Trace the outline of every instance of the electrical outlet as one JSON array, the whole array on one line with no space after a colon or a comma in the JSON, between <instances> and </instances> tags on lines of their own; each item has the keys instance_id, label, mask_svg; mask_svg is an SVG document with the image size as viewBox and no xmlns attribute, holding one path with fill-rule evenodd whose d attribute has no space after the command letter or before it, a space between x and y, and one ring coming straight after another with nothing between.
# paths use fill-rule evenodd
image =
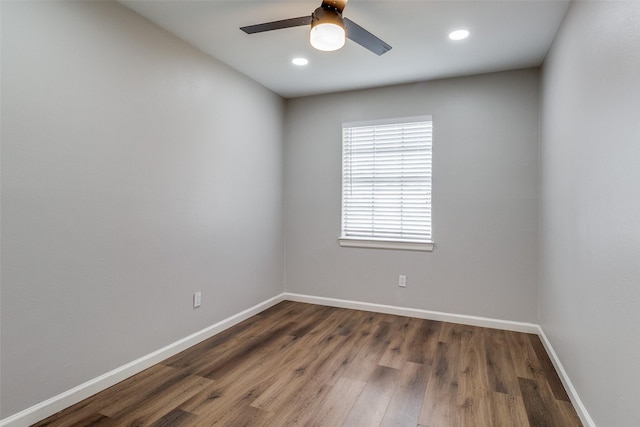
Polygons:
<instances>
[{"instance_id":1,"label":"electrical outlet","mask_svg":"<svg viewBox=\"0 0 640 427\"><path fill-rule=\"evenodd\" d=\"M201 304L201 291L197 291L199 292L195 292L193 296L193 307L195 308L200 306Z\"/></svg>"},{"instance_id":2,"label":"electrical outlet","mask_svg":"<svg viewBox=\"0 0 640 427\"><path fill-rule=\"evenodd\" d=\"M399 275L398 284L399 287L406 287L406 276L404 275Z\"/></svg>"}]
</instances>

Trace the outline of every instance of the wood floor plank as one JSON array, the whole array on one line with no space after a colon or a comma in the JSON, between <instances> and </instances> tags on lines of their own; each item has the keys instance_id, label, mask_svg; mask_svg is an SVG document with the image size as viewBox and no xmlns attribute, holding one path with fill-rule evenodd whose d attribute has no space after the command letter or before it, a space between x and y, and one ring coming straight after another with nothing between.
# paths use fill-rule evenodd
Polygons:
<instances>
[{"instance_id":1,"label":"wood floor plank","mask_svg":"<svg viewBox=\"0 0 640 427\"><path fill-rule=\"evenodd\" d=\"M75 423L71 424L71 427L89 427L87 426L96 427L115 427L121 425L111 418L101 414L96 413L79 421Z\"/></svg>"},{"instance_id":2,"label":"wood floor plank","mask_svg":"<svg viewBox=\"0 0 640 427\"><path fill-rule=\"evenodd\" d=\"M304 316L306 312L314 309L314 304L300 303L289 301L284 301L258 314L269 319L271 323L279 323L283 321L294 321Z\"/></svg>"},{"instance_id":3,"label":"wood floor plank","mask_svg":"<svg viewBox=\"0 0 640 427\"><path fill-rule=\"evenodd\" d=\"M487 365L485 362L485 340L482 332L479 328L461 325L451 330L456 332L457 339L449 342L450 351L459 353L458 366L459 373L458 388L459 403L464 406L466 399L486 398L490 389L488 376ZM479 404L476 402L474 408L478 408Z\"/></svg>"},{"instance_id":4,"label":"wood floor plank","mask_svg":"<svg viewBox=\"0 0 640 427\"><path fill-rule=\"evenodd\" d=\"M378 325L373 321L374 317L369 313L361 311L354 311L353 316L357 317L357 328L350 334L345 336L344 343L335 353L333 358L325 365L321 369L318 374L330 385L334 385L338 380L355 363L357 363L356 358L360 355L360 351L363 347L367 346Z\"/></svg>"},{"instance_id":5,"label":"wood floor plank","mask_svg":"<svg viewBox=\"0 0 640 427\"><path fill-rule=\"evenodd\" d=\"M294 328L296 324L292 321L282 322L267 322L263 316L255 316L242 323L233 327L234 333L227 335L225 340L219 340L217 335L173 357L166 360L161 363L174 368L188 371L194 374L214 378L216 374L216 369L229 369L226 363L237 364L239 354L247 354L253 349L258 348L284 331L288 331ZM258 321L251 321L254 317L258 317ZM210 361L216 360L215 366Z\"/></svg>"},{"instance_id":6,"label":"wood floor plank","mask_svg":"<svg viewBox=\"0 0 640 427\"><path fill-rule=\"evenodd\" d=\"M212 379L218 379L223 376L227 375L228 372L240 369L246 364L246 360L250 360L255 357L259 357L259 353L263 352L264 347L267 347L281 339L283 335L289 335L289 331L296 325L292 322L280 324L276 327L262 330L253 337L239 342L233 348L221 355L215 358L211 356L211 360L215 360L216 364L206 363L202 368L192 373Z\"/></svg>"},{"instance_id":7,"label":"wood floor plank","mask_svg":"<svg viewBox=\"0 0 640 427\"><path fill-rule=\"evenodd\" d=\"M422 405L431 368L426 365L409 362L406 362L400 372L399 378L390 401L380 424L381 427L391 427L416 426Z\"/></svg>"},{"instance_id":8,"label":"wood floor plank","mask_svg":"<svg viewBox=\"0 0 640 427\"><path fill-rule=\"evenodd\" d=\"M358 353L356 349L358 348L358 344L365 337L356 335L343 337L341 344L327 361L323 365L319 367L315 375L314 380L319 383L325 383L333 386L342 375L342 374L353 362Z\"/></svg>"},{"instance_id":9,"label":"wood floor plank","mask_svg":"<svg viewBox=\"0 0 640 427\"><path fill-rule=\"evenodd\" d=\"M325 382L319 381L313 377L305 386L296 393L290 397L289 404L283 406L278 409L269 420L269 425L276 426L303 426L310 425L315 419L320 407L325 400L328 393L332 390L332 386Z\"/></svg>"},{"instance_id":10,"label":"wood floor plank","mask_svg":"<svg viewBox=\"0 0 640 427\"><path fill-rule=\"evenodd\" d=\"M262 393L253 401L251 405L258 408L271 411L276 410L291 400L295 394L299 393L329 359L345 338L341 336L329 335L316 346L310 346L311 354L306 357L279 374L271 386Z\"/></svg>"},{"instance_id":11,"label":"wood floor plank","mask_svg":"<svg viewBox=\"0 0 640 427\"><path fill-rule=\"evenodd\" d=\"M457 396L458 392L459 380L458 363L460 356L455 350L454 346L443 342L439 342L437 348L429 382L431 389L435 395L450 395Z\"/></svg>"},{"instance_id":12,"label":"wood floor plank","mask_svg":"<svg viewBox=\"0 0 640 427\"><path fill-rule=\"evenodd\" d=\"M352 362L342 375L349 378L365 381L368 379L377 367L382 356L389 344L393 326L389 322L380 321L373 335L370 335L368 340L362 343L360 348L356 356Z\"/></svg>"},{"instance_id":13,"label":"wood floor plank","mask_svg":"<svg viewBox=\"0 0 640 427\"><path fill-rule=\"evenodd\" d=\"M357 315L363 313L349 310L342 310L346 312L347 316L343 317L337 327L336 332L339 335L348 336L352 334L356 329L363 319L361 315Z\"/></svg>"},{"instance_id":14,"label":"wood floor plank","mask_svg":"<svg viewBox=\"0 0 640 427\"><path fill-rule=\"evenodd\" d=\"M279 366L279 359L273 356L296 351L296 338L289 335L283 334L279 339L271 342L263 348L263 352L254 352L244 360L244 364L237 366L231 371L214 382L201 393L184 402L179 408L203 416L227 413L235 405L241 404L248 406L278 378L279 370L275 367Z\"/></svg>"},{"instance_id":15,"label":"wood floor plank","mask_svg":"<svg viewBox=\"0 0 640 427\"><path fill-rule=\"evenodd\" d=\"M420 326L409 351L409 355L407 361L420 364L428 365L432 365L434 357L436 353L436 348L439 341L439 336L442 328L443 322L424 319L416 319Z\"/></svg>"},{"instance_id":16,"label":"wood floor plank","mask_svg":"<svg viewBox=\"0 0 640 427\"><path fill-rule=\"evenodd\" d=\"M439 426L457 426L459 423L458 417L459 413L458 406L458 373L457 369L458 361L458 356L454 351L449 349L449 344L442 342L438 342L431 371L422 405L418 423L422 426L434 427Z\"/></svg>"},{"instance_id":17,"label":"wood floor plank","mask_svg":"<svg viewBox=\"0 0 640 427\"><path fill-rule=\"evenodd\" d=\"M277 427L290 426L353 426L508 427L581 426L579 419L542 345L537 336L435 321L286 301L279 304L205 341L40 422L35 426L141 426L176 426L180 427L241 426Z\"/></svg>"},{"instance_id":18,"label":"wood floor plank","mask_svg":"<svg viewBox=\"0 0 640 427\"><path fill-rule=\"evenodd\" d=\"M528 419L531 426L539 427L556 426L566 426L568 427L581 425L577 417L572 417L569 413L565 412L561 406L562 400L557 400L554 396L552 391L545 380L535 380L519 378L519 385L522 392L522 396Z\"/></svg>"},{"instance_id":19,"label":"wood floor plank","mask_svg":"<svg viewBox=\"0 0 640 427\"><path fill-rule=\"evenodd\" d=\"M331 307L321 307L315 310L308 310L305 318L297 320L297 326L290 334L298 338L302 337L312 330L318 326L318 319L324 319L332 313Z\"/></svg>"},{"instance_id":20,"label":"wood floor plank","mask_svg":"<svg viewBox=\"0 0 640 427\"><path fill-rule=\"evenodd\" d=\"M537 427L551 427L555 425L554 422L552 410L547 406L549 399L544 396L536 380L534 380L523 378L518 378L527 415L530 425Z\"/></svg>"},{"instance_id":21,"label":"wood floor plank","mask_svg":"<svg viewBox=\"0 0 640 427\"><path fill-rule=\"evenodd\" d=\"M263 322L265 318L261 315L253 316L226 330L190 348L188 352L181 352L174 356L162 362L163 364L171 367L178 368L192 367L196 362L202 358L203 354L213 351L219 351L223 348L231 347L235 344L233 340L243 336L243 334L249 333L256 324Z\"/></svg>"},{"instance_id":22,"label":"wood floor plank","mask_svg":"<svg viewBox=\"0 0 640 427\"><path fill-rule=\"evenodd\" d=\"M124 412L129 408L144 404L147 398L149 393L153 393L153 397L159 395L161 391L167 389L188 377L190 374L173 368L164 367L164 375L150 377L142 384L134 385L130 388L131 392L123 393L112 397L105 406L104 401L99 412L104 415L113 417ZM143 394L142 390L146 390Z\"/></svg>"},{"instance_id":23,"label":"wood floor plank","mask_svg":"<svg viewBox=\"0 0 640 427\"><path fill-rule=\"evenodd\" d=\"M429 385L422 405L422 409L418 421L418 425L422 427L432 427L455 426L459 426L459 413L457 405L457 396L449 394L433 395L429 390Z\"/></svg>"},{"instance_id":24,"label":"wood floor plank","mask_svg":"<svg viewBox=\"0 0 640 427\"><path fill-rule=\"evenodd\" d=\"M461 398L459 395L457 404L458 404L457 426L463 427L490 426L494 425L491 419L491 413L488 400L486 396L482 397L467 397Z\"/></svg>"},{"instance_id":25,"label":"wood floor plank","mask_svg":"<svg viewBox=\"0 0 640 427\"><path fill-rule=\"evenodd\" d=\"M399 371L396 369L378 365L367 380L366 384L342 425L346 427L365 427L376 426L380 424L384 416L388 405L391 400L395 386L399 376Z\"/></svg>"},{"instance_id":26,"label":"wood floor plank","mask_svg":"<svg viewBox=\"0 0 640 427\"><path fill-rule=\"evenodd\" d=\"M576 426L580 427L583 425L576 411L571 402L562 400L556 400L557 405L559 409L560 418L563 419L566 426Z\"/></svg>"},{"instance_id":27,"label":"wood floor plank","mask_svg":"<svg viewBox=\"0 0 640 427\"><path fill-rule=\"evenodd\" d=\"M115 420L121 425L151 425L158 421L178 406L204 389L207 385L211 383L209 379L192 375L190 375L175 381L173 378L160 386L142 400L137 400L131 405L115 411L113 407L108 406L100 411L101 414L106 415Z\"/></svg>"},{"instance_id":28,"label":"wood floor plank","mask_svg":"<svg viewBox=\"0 0 640 427\"><path fill-rule=\"evenodd\" d=\"M239 404L231 408L219 417L213 418L202 417L194 427L227 426L232 427L268 426L271 425L270 419L273 414L254 407Z\"/></svg>"},{"instance_id":29,"label":"wood floor plank","mask_svg":"<svg viewBox=\"0 0 640 427\"><path fill-rule=\"evenodd\" d=\"M168 375L174 372L173 369L160 364L151 367L101 392L100 394L92 396L34 425L39 427L65 425L70 426L78 423L82 424L87 417L91 417L97 414L100 409L104 408L106 404L116 404L123 400L128 400L131 395L144 396L144 391L151 388Z\"/></svg>"},{"instance_id":30,"label":"wood floor plank","mask_svg":"<svg viewBox=\"0 0 640 427\"><path fill-rule=\"evenodd\" d=\"M510 395L520 395L520 390L511 355L508 346L506 338L505 331L493 329L484 329L485 345L485 352L487 372L490 390L496 392L504 393Z\"/></svg>"},{"instance_id":31,"label":"wood floor plank","mask_svg":"<svg viewBox=\"0 0 640 427\"><path fill-rule=\"evenodd\" d=\"M174 409L169 412L151 425L151 427L182 427L193 426L197 420L197 416L191 413L184 411L180 409Z\"/></svg>"},{"instance_id":32,"label":"wood floor plank","mask_svg":"<svg viewBox=\"0 0 640 427\"><path fill-rule=\"evenodd\" d=\"M317 427L340 426L348 415L353 405L359 396L367 382L341 377L327 394L322 404L318 409L317 413L309 420L308 425Z\"/></svg>"},{"instance_id":33,"label":"wood floor plank","mask_svg":"<svg viewBox=\"0 0 640 427\"><path fill-rule=\"evenodd\" d=\"M456 334L452 331L456 325L455 323L447 322L442 322L439 331L438 338L438 342L450 343L448 342L452 339L455 339Z\"/></svg>"},{"instance_id":34,"label":"wood floor plank","mask_svg":"<svg viewBox=\"0 0 640 427\"><path fill-rule=\"evenodd\" d=\"M557 399L569 402L570 400L562 383L539 337L535 335L528 335L531 344L537 356L537 359L544 372L544 376L556 399Z\"/></svg>"},{"instance_id":35,"label":"wood floor plank","mask_svg":"<svg viewBox=\"0 0 640 427\"><path fill-rule=\"evenodd\" d=\"M512 396L496 392L490 392L488 396L489 407L491 414L491 426L510 427L530 427L523 401L521 396Z\"/></svg>"},{"instance_id":36,"label":"wood floor plank","mask_svg":"<svg viewBox=\"0 0 640 427\"><path fill-rule=\"evenodd\" d=\"M344 344L346 337L334 333L343 319L349 315L348 310L332 310L334 313L319 313L320 320L315 319L315 327L296 341L296 351L288 354L282 354L281 363L271 369L279 369L279 374L268 388L261 393L250 405L265 410L273 411L295 398L306 386L310 381L321 378L320 372L335 355L336 351Z\"/></svg>"},{"instance_id":37,"label":"wood floor plank","mask_svg":"<svg viewBox=\"0 0 640 427\"><path fill-rule=\"evenodd\" d=\"M504 334L507 339L508 344L515 370L516 376L523 378L536 379L544 377L545 373L543 368L533 347L530 340L529 334L506 331Z\"/></svg>"},{"instance_id":38,"label":"wood floor plank","mask_svg":"<svg viewBox=\"0 0 640 427\"><path fill-rule=\"evenodd\" d=\"M420 323L408 317L398 317L401 321L400 326L397 331L392 334L390 343L381 358L378 364L397 369L401 369L409 357L410 348L413 346L420 327Z\"/></svg>"}]
</instances>

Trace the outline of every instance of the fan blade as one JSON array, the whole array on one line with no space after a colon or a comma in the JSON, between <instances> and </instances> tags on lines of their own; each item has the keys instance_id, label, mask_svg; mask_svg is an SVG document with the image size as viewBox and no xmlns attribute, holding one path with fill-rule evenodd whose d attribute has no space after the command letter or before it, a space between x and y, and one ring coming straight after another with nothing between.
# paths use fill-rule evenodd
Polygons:
<instances>
[{"instance_id":1,"label":"fan blade","mask_svg":"<svg viewBox=\"0 0 640 427\"><path fill-rule=\"evenodd\" d=\"M312 20L312 15L282 20L259 24L242 27L240 29L246 33L251 34L274 30L307 25L310 25Z\"/></svg>"},{"instance_id":2,"label":"fan blade","mask_svg":"<svg viewBox=\"0 0 640 427\"><path fill-rule=\"evenodd\" d=\"M327 9L338 11L340 13L342 13L346 5L348 0L323 0L322 4L321 5L322 8Z\"/></svg>"},{"instance_id":3,"label":"fan blade","mask_svg":"<svg viewBox=\"0 0 640 427\"><path fill-rule=\"evenodd\" d=\"M392 47L371 33L347 18L343 18L346 28L346 36L350 39L376 54L380 56L390 50Z\"/></svg>"}]
</instances>

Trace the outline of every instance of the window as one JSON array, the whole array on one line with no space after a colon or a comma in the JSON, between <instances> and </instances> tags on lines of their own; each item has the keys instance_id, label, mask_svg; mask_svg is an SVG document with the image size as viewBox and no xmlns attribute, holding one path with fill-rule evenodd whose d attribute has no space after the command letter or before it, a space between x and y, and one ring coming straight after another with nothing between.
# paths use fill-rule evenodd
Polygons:
<instances>
[{"instance_id":1,"label":"window","mask_svg":"<svg viewBox=\"0 0 640 427\"><path fill-rule=\"evenodd\" d=\"M432 116L360 123L343 123L342 206L342 227L340 239L341 246L351 246L432 251L433 245L431 231Z\"/></svg>"}]
</instances>

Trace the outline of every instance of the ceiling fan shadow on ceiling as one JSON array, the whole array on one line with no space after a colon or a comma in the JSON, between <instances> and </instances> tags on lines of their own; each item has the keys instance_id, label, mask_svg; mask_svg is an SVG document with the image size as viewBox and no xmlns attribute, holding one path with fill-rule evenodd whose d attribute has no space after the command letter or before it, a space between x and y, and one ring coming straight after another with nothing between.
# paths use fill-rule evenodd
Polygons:
<instances>
[{"instance_id":1,"label":"ceiling fan shadow on ceiling","mask_svg":"<svg viewBox=\"0 0 640 427\"><path fill-rule=\"evenodd\" d=\"M345 43L345 37L359 44L377 55L381 55L389 51L392 47L379 38L352 21L341 16L348 0L323 0L321 5L311 15L275 21L243 27L239 28L247 34L252 34L281 29L307 25L311 24L310 43L314 48L324 51L334 51L340 49Z\"/></svg>"}]
</instances>

